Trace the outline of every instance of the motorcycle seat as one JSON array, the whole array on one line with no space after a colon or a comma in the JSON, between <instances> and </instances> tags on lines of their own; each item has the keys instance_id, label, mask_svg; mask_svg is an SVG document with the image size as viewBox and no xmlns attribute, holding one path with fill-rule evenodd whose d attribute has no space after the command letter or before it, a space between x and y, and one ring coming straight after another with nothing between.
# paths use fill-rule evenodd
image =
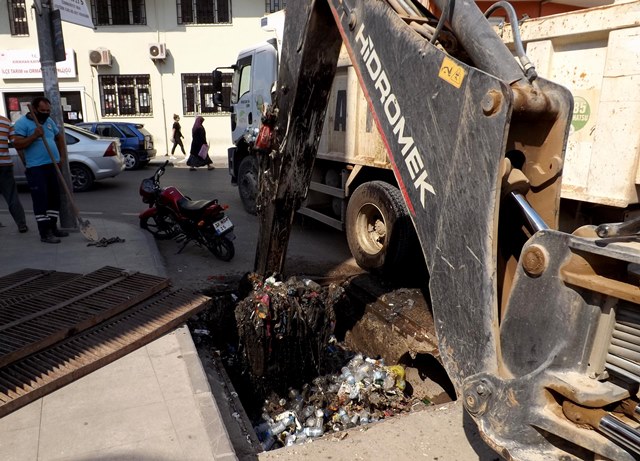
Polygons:
<instances>
[{"instance_id":1,"label":"motorcycle seat","mask_svg":"<svg viewBox=\"0 0 640 461\"><path fill-rule=\"evenodd\" d=\"M213 204L217 203L217 199L209 200L190 200L185 198L178 201L178 206L179 204L180 209L189 212L196 212L204 209L208 207Z\"/></svg>"}]
</instances>

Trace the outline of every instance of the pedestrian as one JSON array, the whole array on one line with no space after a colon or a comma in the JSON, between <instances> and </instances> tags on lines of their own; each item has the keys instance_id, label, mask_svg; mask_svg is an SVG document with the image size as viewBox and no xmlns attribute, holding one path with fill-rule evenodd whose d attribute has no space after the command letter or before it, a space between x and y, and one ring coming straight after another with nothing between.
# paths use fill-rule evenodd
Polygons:
<instances>
[{"instance_id":1,"label":"pedestrian","mask_svg":"<svg viewBox=\"0 0 640 461\"><path fill-rule=\"evenodd\" d=\"M182 140L184 137L181 132L181 126L179 122L180 118L178 114L174 114L173 117L174 122L172 128L172 136L171 138L173 145L171 152L171 156L173 157L177 146L180 146L183 155L186 156L186 154Z\"/></svg>"},{"instance_id":2,"label":"pedestrian","mask_svg":"<svg viewBox=\"0 0 640 461\"><path fill-rule=\"evenodd\" d=\"M192 129L192 141L190 151L190 155L187 161L187 165L190 166L190 171L195 171L197 167L207 165L207 169L211 170L215 169L208 154L208 147L205 128L203 127L204 117L198 116L196 119ZM202 146L206 146L204 151ZM204 153L200 153L202 149Z\"/></svg>"},{"instance_id":3,"label":"pedestrian","mask_svg":"<svg viewBox=\"0 0 640 461\"><path fill-rule=\"evenodd\" d=\"M7 204L14 221L18 227L19 233L24 233L28 231L24 210L19 198L13 170L13 163L8 150L9 144L9 140L13 139L14 132L9 119L0 115L0 190Z\"/></svg>"},{"instance_id":4,"label":"pedestrian","mask_svg":"<svg viewBox=\"0 0 640 461\"><path fill-rule=\"evenodd\" d=\"M37 125L31 114L26 114L16 121L14 127L14 144L26 168L25 174L30 188L34 212L40 236L41 242L48 243L60 243L59 237L65 237L69 235L66 231L59 230L57 226L60 206L60 190L56 171L51 156L60 164L61 158L66 159L65 144L59 129L55 122L50 117L51 105L49 100L44 97L37 97L30 103L36 118L41 126ZM50 156L44 141L45 139L52 155Z\"/></svg>"}]
</instances>

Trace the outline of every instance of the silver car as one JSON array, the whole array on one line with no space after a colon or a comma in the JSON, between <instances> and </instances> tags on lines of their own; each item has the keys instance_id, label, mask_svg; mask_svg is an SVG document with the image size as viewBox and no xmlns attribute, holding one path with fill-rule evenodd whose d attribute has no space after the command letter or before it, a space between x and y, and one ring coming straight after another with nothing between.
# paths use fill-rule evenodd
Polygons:
<instances>
[{"instance_id":1,"label":"silver car","mask_svg":"<svg viewBox=\"0 0 640 461\"><path fill-rule=\"evenodd\" d=\"M119 139L98 136L87 130L71 125L65 124L65 133L73 190L77 192L83 192L89 190L92 186L94 181L117 176L125 169L125 163L121 152ZM26 184L25 168L15 149L10 147L9 151L12 157L14 168L14 176L18 184Z\"/></svg>"}]
</instances>

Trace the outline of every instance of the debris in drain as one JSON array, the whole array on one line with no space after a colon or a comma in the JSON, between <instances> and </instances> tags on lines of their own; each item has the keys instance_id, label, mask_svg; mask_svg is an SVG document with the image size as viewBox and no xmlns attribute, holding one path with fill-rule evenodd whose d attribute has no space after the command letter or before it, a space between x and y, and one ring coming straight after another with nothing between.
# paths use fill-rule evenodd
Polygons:
<instances>
[{"instance_id":1,"label":"debris in drain","mask_svg":"<svg viewBox=\"0 0 640 461\"><path fill-rule=\"evenodd\" d=\"M326 434L372 423L402 413L413 411L424 407L424 403L405 395L404 367L399 365L385 366L382 360L375 360L357 353L341 370L339 374L327 375L315 378L310 385L304 385L301 391L290 389L286 400L274 393L265 401L260 422L254 428L264 450L299 444Z\"/></svg>"},{"instance_id":2,"label":"debris in drain","mask_svg":"<svg viewBox=\"0 0 640 461\"><path fill-rule=\"evenodd\" d=\"M334 335L336 312L344 312L350 301L341 285L334 283L323 286L308 278L292 277L283 282L278 275L264 278L256 274L248 274L240 281L238 290L216 291L214 307L189 321L195 342L201 347L215 347L238 392L263 449L268 450L301 443L332 433L372 423L398 414L425 408L426 404L412 395L413 391L405 382L405 368L401 365L388 366L380 359L371 358L347 349Z\"/></svg>"}]
</instances>

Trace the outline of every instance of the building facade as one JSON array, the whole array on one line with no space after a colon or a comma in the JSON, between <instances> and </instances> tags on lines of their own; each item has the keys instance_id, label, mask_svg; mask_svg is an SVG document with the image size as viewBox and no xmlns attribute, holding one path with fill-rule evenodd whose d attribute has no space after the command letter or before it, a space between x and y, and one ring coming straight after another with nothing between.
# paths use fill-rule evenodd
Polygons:
<instances>
[{"instance_id":1,"label":"building facade","mask_svg":"<svg viewBox=\"0 0 640 461\"><path fill-rule=\"evenodd\" d=\"M264 14L284 8L285 1L279 0L85 0L94 25L94 29L62 21L66 60L57 63L59 87L64 121L71 124L86 121L134 121L142 124L153 134L158 155L163 155L171 146L169 141L173 114L180 115L187 148L190 141L190 128L197 115L204 115L208 137L215 155L226 155L225 148L231 144L228 113L214 105L211 73L215 68L233 65L239 50L272 36L260 28L260 19ZM37 14L30 0L0 0L0 113L14 120L27 110L26 105L35 96L43 93L35 18Z\"/></svg>"}]
</instances>

